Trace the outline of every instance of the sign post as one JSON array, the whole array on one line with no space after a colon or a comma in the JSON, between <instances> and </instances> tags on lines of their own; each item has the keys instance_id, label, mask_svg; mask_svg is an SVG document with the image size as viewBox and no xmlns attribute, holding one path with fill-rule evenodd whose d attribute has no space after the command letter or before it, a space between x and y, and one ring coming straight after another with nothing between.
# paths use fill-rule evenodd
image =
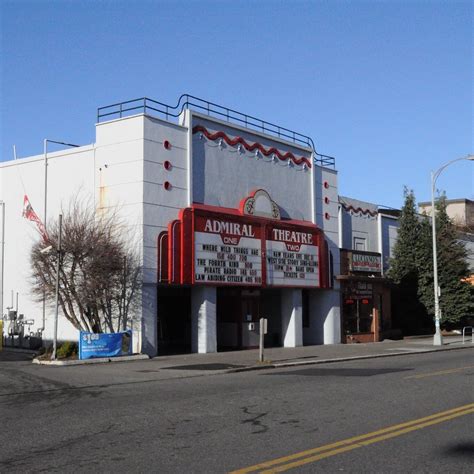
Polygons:
<instances>
[{"instance_id":1,"label":"sign post","mask_svg":"<svg viewBox=\"0 0 474 474\"><path fill-rule=\"evenodd\" d=\"M267 319L263 318L260 318L259 321L259 361L262 362L264 361L264 336L267 332Z\"/></svg>"}]
</instances>

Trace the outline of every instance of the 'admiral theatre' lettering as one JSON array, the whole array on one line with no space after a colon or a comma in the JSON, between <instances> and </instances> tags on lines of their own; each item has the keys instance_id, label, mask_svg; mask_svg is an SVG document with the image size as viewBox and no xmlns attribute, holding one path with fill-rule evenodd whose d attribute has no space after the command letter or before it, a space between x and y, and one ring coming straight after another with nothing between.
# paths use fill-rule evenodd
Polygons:
<instances>
[{"instance_id":1,"label":"'admiral theatre' lettering","mask_svg":"<svg viewBox=\"0 0 474 474\"><path fill-rule=\"evenodd\" d=\"M282 229L273 229L272 234L273 240L278 241L282 241L292 243L297 243L313 245L313 236L311 233L307 233L295 231L286 230Z\"/></svg>"},{"instance_id":2,"label":"'admiral theatre' lettering","mask_svg":"<svg viewBox=\"0 0 474 474\"><path fill-rule=\"evenodd\" d=\"M284 287L317 288L321 286L320 265L320 231L315 225L289 221L278 221L274 219L264 219L240 214L220 213L213 209L194 209L192 213L188 211L183 213L182 233L183 258L181 265L183 282L194 284Z\"/></svg>"},{"instance_id":3,"label":"'admiral theatre' lettering","mask_svg":"<svg viewBox=\"0 0 474 474\"><path fill-rule=\"evenodd\" d=\"M252 225L246 224L242 224L234 222L228 222L224 221L207 219L204 230L206 232L223 234L234 235L249 237L255 237L252 227Z\"/></svg>"},{"instance_id":4,"label":"'admiral theatre' lettering","mask_svg":"<svg viewBox=\"0 0 474 474\"><path fill-rule=\"evenodd\" d=\"M318 287L320 282L319 277L319 249L317 245L317 235L309 232L305 232L281 228L273 228L266 243L267 284L274 286L285 286Z\"/></svg>"},{"instance_id":5,"label":"'admiral theatre' lettering","mask_svg":"<svg viewBox=\"0 0 474 474\"><path fill-rule=\"evenodd\" d=\"M222 284L252 286L258 286L262 284L262 271L261 232L260 227L249 223L217 218L207 218L196 214L195 221L194 244L194 283Z\"/></svg>"}]
</instances>

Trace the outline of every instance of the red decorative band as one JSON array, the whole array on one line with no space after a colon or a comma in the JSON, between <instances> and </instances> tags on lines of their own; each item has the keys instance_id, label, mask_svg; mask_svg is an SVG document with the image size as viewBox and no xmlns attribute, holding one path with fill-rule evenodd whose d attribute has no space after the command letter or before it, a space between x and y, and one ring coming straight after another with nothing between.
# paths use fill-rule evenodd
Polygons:
<instances>
[{"instance_id":1,"label":"red decorative band","mask_svg":"<svg viewBox=\"0 0 474 474\"><path fill-rule=\"evenodd\" d=\"M242 137L229 138L223 131L218 131L214 133L210 133L206 128L200 125L196 125L193 129L193 134L200 132L204 134L206 138L213 141L220 138L224 140L228 145L233 146L240 144L248 151L259 150L265 157L273 154L283 161L290 159L297 165L305 164L309 167L311 167L311 162L305 157L298 158L291 152L282 153L274 147L267 149L264 146L257 142L251 144L247 143Z\"/></svg>"},{"instance_id":2,"label":"red decorative band","mask_svg":"<svg viewBox=\"0 0 474 474\"><path fill-rule=\"evenodd\" d=\"M359 212L365 215L366 214L370 215L370 216L374 217L378 214L377 211L371 211L368 209L363 209L359 207L358 208L354 208L352 205L348 205L344 204L341 206L347 211L351 211L355 213L359 213Z\"/></svg>"}]
</instances>

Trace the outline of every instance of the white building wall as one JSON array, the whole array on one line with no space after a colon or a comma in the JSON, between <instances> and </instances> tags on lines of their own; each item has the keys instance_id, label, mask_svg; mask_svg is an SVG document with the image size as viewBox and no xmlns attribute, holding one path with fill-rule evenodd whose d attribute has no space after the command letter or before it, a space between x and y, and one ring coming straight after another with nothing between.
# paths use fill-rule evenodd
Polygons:
<instances>
[{"instance_id":1,"label":"white building wall","mask_svg":"<svg viewBox=\"0 0 474 474\"><path fill-rule=\"evenodd\" d=\"M230 208L237 208L240 200L246 197L255 189L264 188L280 207L283 218L312 221L311 198L311 170L300 165L288 164L288 161L272 160L271 156L265 158L260 152L257 157L254 151L247 151L242 146L240 153L237 146L226 145L225 140L209 140L201 132L192 135L193 163L193 201L197 203ZM276 138L272 139L268 136L222 121L193 113L193 126L200 125L204 127L211 133L221 131L231 138L242 137L249 145L257 142L267 149L274 147L283 153L290 151L298 158L304 156L311 162L311 150Z\"/></svg>"},{"instance_id":2,"label":"white building wall","mask_svg":"<svg viewBox=\"0 0 474 474\"><path fill-rule=\"evenodd\" d=\"M151 283L157 283L157 239L159 234L167 229L168 223L178 218L179 211L187 206L188 200L188 173L187 150L187 127L182 126L147 116L144 123L144 165L143 188L144 256L144 281ZM167 161L172 165L168 171L163 164ZM171 186L169 190L165 189L164 182L169 182ZM164 145L165 141L169 142L170 149L166 149Z\"/></svg>"},{"instance_id":3,"label":"white building wall","mask_svg":"<svg viewBox=\"0 0 474 474\"><path fill-rule=\"evenodd\" d=\"M339 229L338 211L339 207L338 192L338 175L336 170L317 166L314 170L313 176L314 182L315 210L315 222L324 232L333 263L332 274L337 276L340 272ZM332 280L333 290L311 290L309 299L310 321L309 327L304 329L304 344L331 344L340 342L340 283L334 279Z\"/></svg>"},{"instance_id":4,"label":"white building wall","mask_svg":"<svg viewBox=\"0 0 474 474\"><path fill-rule=\"evenodd\" d=\"M34 320L34 325L28 329L34 333L43 326L42 303L36 301L30 290L30 251L33 244L41 238L34 223L22 217L23 197L27 195L33 208L40 219L44 221L45 173L45 163L43 154L33 157L0 163L1 178L0 199L5 202L5 251L4 274L4 302L1 314L7 313L6 307L11 305L11 296L13 292L13 304L15 305L17 292L19 301L18 310L25 318ZM70 198L77 195L85 200L90 199L94 203L94 149L91 145L48 154L47 191L47 219L57 218L62 209L67 208ZM77 339L77 332L63 316L58 329L58 339ZM52 340L54 307L46 306L46 326L43 335L46 340Z\"/></svg>"},{"instance_id":5,"label":"white building wall","mask_svg":"<svg viewBox=\"0 0 474 474\"><path fill-rule=\"evenodd\" d=\"M217 313L216 309L217 303L217 292L215 287L197 286L192 289L192 352L199 353L212 353L217 351Z\"/></svg>"},{"instance_id":6,"label":"white building wall","mask_svg":"<svg viewBox=\"0 0 474 474\"><path fill-rule=\"evenodd\" d=\"M336 344L341 342L341 329L340 296L338 291L311 290L309 293L309 325L304 332L304 343L308 345L315 344Z\"/></svg>"},{"instance_id":7,"label":"white building wall","mask_svg":"<svg viewBox=\"0 0 474 474\"><path fill-rule=\"evenodd\" d=\"M382 236L382 242L383 250L382 254L384 273L389 267L389 263L391 258L393 258L393 251L394 247L398 234L399 222L397 218L390 216L386 216L382 214L381 216L382 220L381 226Z\"/></svg>"},{"instance_id":8,"label":"white building wall","mask_svg":"<svg viewBox=\"0 0 474 474\"><path fill-rule=\"evenodd\" d=\"M371 216L370 214L361 212L355 213L351 211L348 211L343 208L342 212L343 238L342 237L343 248L350 250L356 250L354 244L354 238L364 239L365 244L365 251L374 252L379 252L378 229L378 225L377 216Z\"/></svg>"},{"instance_id":9,"label":"white building wall","mask_svg":"<svg viewBox=\"0 0 474 474\"><path fill-rule=\"evenodd\" d=\"M203 124L211 133L220 129L230 136L240 136L250 143L259 142L266 148L274 147L283 152L290 151L298 157L304 156L311 160L311 150L227 123L186 112L180 125L142 115L96 124L96 144L49 154L48 179L48 216L58 216L62 206L67 206L71 198L79 193L82 199L94 205L98 212L116 211L124 223L124 233L130 243L137 246L144 267L140 322L134 328L135 349L154 355L157 350L157 280L157 239L160 232L166 229L169 222L177 218L180 210L193 202L236 209L241 199L257 188L264 188L281 207L282 217L315 222L324 231L333 257L334 274L339 274L337 171L313 165L312 169L255 155L244 150L239 154L234 147L201 138L184 125ZM43 217L44 187L44 161L41 155L0 165L1 180L0 199L5 201L6 220L5 233L5 254L4 309L10 302L10 292L19 293L19 311L35 321L32 332L42 326L42 305L33 300L28 283L29 270L28 255L33 241L39 238L34 224L22 218L23 196L26 192L38 216ZM335 290L315 290L311 292L311 319L313 326L322 325L322 343L339 342L339 289L335 281ZM215 351L215 332L211 301L209 326L206 322L205 351ZM59 339L77 339L78 332L60 314ZM299 308L292 324L292 345L301 343L301 306L295 305ZM49 307L44 339L52 338L53 312ZM312 328L310 337L305 330L305 342L317 340L321 335ZM164 166L165 160L172 164L168 171ZM169 190L165 189L164 182L172 184ZM164 145L165 139L171 146L168 150Z\"/></svg>"}]
</instances>

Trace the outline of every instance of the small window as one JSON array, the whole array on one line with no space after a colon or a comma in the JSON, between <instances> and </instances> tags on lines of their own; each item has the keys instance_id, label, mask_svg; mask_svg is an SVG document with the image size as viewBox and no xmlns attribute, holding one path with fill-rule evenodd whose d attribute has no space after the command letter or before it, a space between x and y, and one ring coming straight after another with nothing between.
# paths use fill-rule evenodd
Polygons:
<instances>
[{"instance_id":1,"label":"small window","mask_svg":"<svg viewBox=\"0 0 474 474\"><path fill-rule=\"evenodd\" d=\"M366 239L364 238L358 237L354 237L354 248L352 249L359 251L366 251Z\"/></svg>"}]
</instances>

